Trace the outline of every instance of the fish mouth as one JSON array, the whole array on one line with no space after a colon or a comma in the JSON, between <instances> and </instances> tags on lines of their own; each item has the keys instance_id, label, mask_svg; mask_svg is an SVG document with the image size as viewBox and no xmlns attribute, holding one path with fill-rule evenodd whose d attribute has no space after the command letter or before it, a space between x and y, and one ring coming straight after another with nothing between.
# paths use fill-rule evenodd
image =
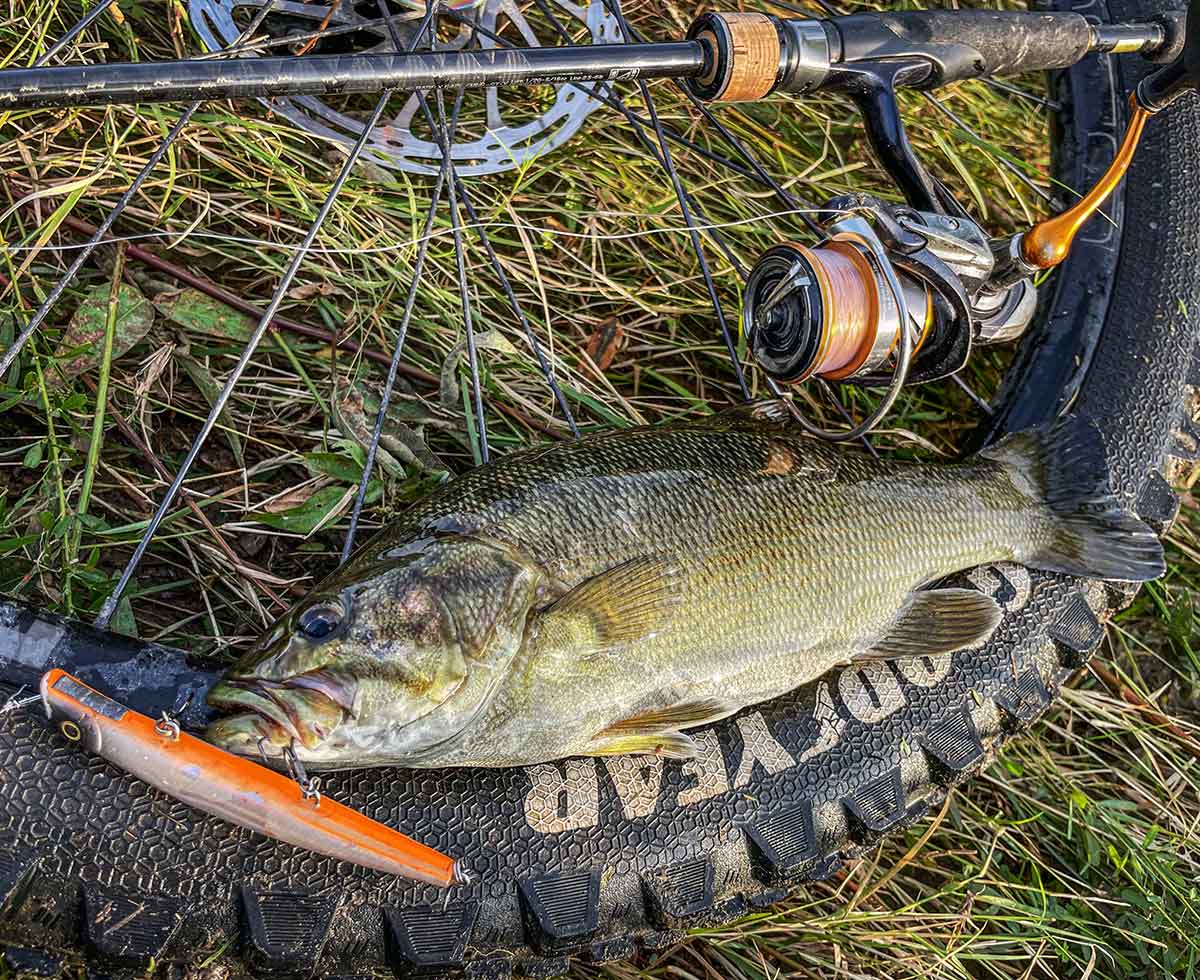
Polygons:
<instances>
[{"instance_id":1,"label":"fish mouth","mask_svg":"<svg viewBox=\"0 0 1200 980\"><path fill-rule=\"evenodd\" d=\"M345 719L353 717L357 685L352 679L326 671L314 671L279 682L251 676L230 676L210 689L207 699L209 705L221 711L238 712L215 720L206 730L207 740L229 751L244 755L265 754L267 745L281 749L298 744L308 750L316 749Z\"/></svg>"}]
</instances>

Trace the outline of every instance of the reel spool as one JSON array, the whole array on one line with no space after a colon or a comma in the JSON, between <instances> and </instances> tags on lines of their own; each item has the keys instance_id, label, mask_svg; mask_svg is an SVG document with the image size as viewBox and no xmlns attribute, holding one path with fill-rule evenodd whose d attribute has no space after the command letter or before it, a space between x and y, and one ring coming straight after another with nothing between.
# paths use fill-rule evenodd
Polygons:
<instances>
[{"instance_id":1,"label":"reel spool","mask_svg":"<svg viewBox=\"0 0 1200 980\"><path fill-rule=\"evenodd\" d=\"M915 335L914 354L919 353L934 323L933 293L928 286L905 275L898 276L905 303L901 311L875 254L854 241L829 240L812 249L792 242L770 249L755 266L748 281L742 324L756 360L773 379L787 384L798 383L815 376L836 382L877 373L891 362L899 348L902 315Z\"/></svg>"},{"instance_id":2,"label":"reel spool","mask_svg":"<svg viewBox=\"0 0 1200 980\"><path fill-rule=\"evenodd\" d=\"M1010 340L1026 328L1034 311L1035 290L1028 279L1009 285L997 293L987 291L995 260L988 240L980 228L965 218L892 207L875 199L858 195L829 202L827 209L843 213L827 226L828 237L814 247L789 242L768 250L751 269L743 300L742 327L755 360L774 381L792 385L809 380L887 387L883 400L866 420L847 431L827 430L800 420L813 433L831 441L854 439L868 432L887 414L904 384L929 382L954 374L966 364L972 344Z\"/></svg>"}]
</instances>

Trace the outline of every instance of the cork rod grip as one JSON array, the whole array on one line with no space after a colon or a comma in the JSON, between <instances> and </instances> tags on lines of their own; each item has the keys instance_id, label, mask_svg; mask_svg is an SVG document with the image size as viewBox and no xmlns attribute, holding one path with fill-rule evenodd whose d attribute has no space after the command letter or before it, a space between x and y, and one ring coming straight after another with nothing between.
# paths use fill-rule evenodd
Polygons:
<instances>
[{"instance_id":1,"label":"cork rod grip","mask_svg":"<svg viewBox=\"0 0 1200 980\"><path fill-rule=\"evenodd\" d=\"M706 100L728 102L751 101L765 97L774 89L779 79L783 48L776 18L760 13L711 13L698 18L689 32L689 39L700 41L709 48L708 68L704 74L693 80L693 89Z\"/></svg>"}]
</instances>

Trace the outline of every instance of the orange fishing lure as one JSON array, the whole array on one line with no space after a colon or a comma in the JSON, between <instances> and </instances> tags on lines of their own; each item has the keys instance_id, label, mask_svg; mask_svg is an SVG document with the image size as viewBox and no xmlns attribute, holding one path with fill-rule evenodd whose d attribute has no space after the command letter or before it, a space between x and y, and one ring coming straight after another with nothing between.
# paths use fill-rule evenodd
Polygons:
<instances>
[{"instance_id":1,"label":"orange fishing lure","mask_svg":"<svg viewBox=\"0 0 1200 980\"><path fill-rule=\"evenodd\" d=\"M308 792L296 781L248 760L236 757L179 730L171 721L157 722L108 698L59 668L43 675L39 688L49 719L56 721L63 735L161 791L196 808L281 841L366 867L446 887L462 879L455 860L332 800Z\"/></svg>"}]
</instances>

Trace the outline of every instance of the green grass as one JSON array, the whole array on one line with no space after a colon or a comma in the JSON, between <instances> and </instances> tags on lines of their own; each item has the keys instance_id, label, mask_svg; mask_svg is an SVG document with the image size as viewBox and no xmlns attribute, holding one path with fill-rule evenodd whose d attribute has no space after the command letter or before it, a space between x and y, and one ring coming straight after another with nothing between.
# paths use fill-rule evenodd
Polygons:
<instances>
[{"instance_id":1,"label":"green grass","mask_svg":"<svg viewBox=\"0 0 1200 980\"><path fill-rule=\"evenodd\" d=\"M845 875L736 926L700 932L679 947L630 965L579 972L617 977L1192 977L1200 944L1196 692L1199 681L1194 618L1200 521L1188 496L1170 542L1171 573L1120 616L1094 672L1083 671L1056 711L928 822L851 865ZM249 323L229 306L177 293L180 283L130 250L120 257L109 247L97 252L0 388L0 592L87 618L98 609L166 485L151 459L173 472L239 351ZM736 400L736 387L671 187L619 114L601 108L567 147L515 172L469 183L519 298L584 428L652 422L717 409ZM363 455L355 434L370 424L383 367L309 335L283 331L264 341L187 485L136 577L114 625L138 635L219 655L236 652L336 561ZM118 224L122 235L168 230L173 237L132 243L254 305L265 303L337 171L343 155L255 105L206 104ZM98 222L178 115L177 106L0 115L0 237L8 247L80 242L71 220ZM386 355L394 343L431 182L366 165L353 173L280 315ZM443 204L407 344L397 404L387 434L391 460L373 487L365 534L478 455L478 433L464 408L468 390L448 212ZM1017 228L1044 207L1010 167L1047 189L1046 121L1037 105L970 83L943 93L946 105L977 132L968 136L921 97L904 100L914 146L993 232ZM847 102L823 97L720 110L722 119L796 195L815 202L852 189L895 196L866 153L857 116ZM491 447L502 453L567 432L473 232L467 252ZM685 150L676 151L685 182L745 265L778 240L811 237L768 193ZM77 60L156 59L195 50L182 5L122 0L123 24L107 17L77 45ZM906 394L877 442L954 451L975 418L968 399L952 385L932 385ZM47 292L72 253L0 250L0 348ZM0 6L0 60L25 65L71 22L74 5L47 0ZM629 14L648 34L678 35L690 20L690 4L629 2ZM653 85L665 119L719 151L720 135L699 125L666 84ZM996 349L978 354L964 378L986 397L996 386L1008 353ZM611 365L601 373L586 354L589 340L614 320L624 333ZM740 280L720 251L708 248L720 295L736 311ZM108 399L99 424L94 383L108 372ZM115 305L114 268L124 267L122 297ZM800 390L810 412L823 406Z\"/></svg>"}]
</instances>

